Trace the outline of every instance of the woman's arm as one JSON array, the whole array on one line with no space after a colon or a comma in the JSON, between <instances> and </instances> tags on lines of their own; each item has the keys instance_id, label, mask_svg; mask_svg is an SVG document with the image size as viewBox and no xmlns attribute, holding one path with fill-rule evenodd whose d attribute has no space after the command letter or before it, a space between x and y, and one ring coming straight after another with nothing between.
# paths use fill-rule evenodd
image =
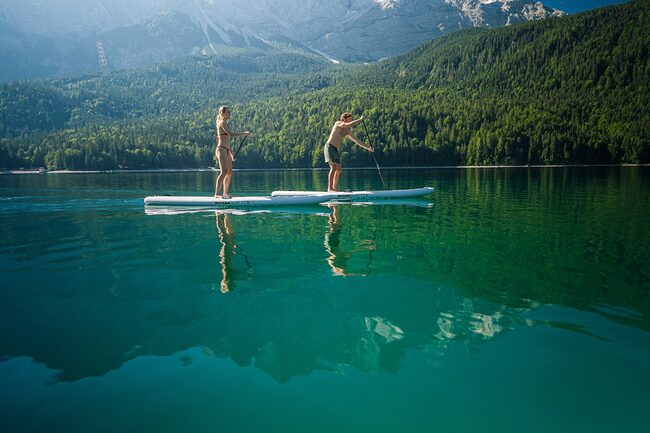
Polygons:
<instances>
[{"instance_id":1,"label":"woman's arm","mask_svg":"<svg viewBox=\"0 0 650 433\"><path fill-rule=\"evenodd\" d=\"M240 132L232 131L226 122L222 122L220 126L225 133L230 136L233 137L243 136L250 135L249 131Z\"/></svg>"}]
</instances>

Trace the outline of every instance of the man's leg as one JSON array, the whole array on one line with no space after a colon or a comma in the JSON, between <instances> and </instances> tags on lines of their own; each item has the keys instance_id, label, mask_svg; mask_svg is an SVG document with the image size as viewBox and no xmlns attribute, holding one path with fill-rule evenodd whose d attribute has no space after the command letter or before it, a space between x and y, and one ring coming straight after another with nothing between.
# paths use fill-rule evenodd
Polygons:
<instances>
[{"instance_id":1,"label":"man's leg","mask_svg":"<svg viewBox=\"0 0 650 433\"><path fill-rule=\"evenodd\" d=\"M336 164L332 162L329 162L330 169L328 175L328 192L332 192L335 188L335 186L334 188L335 182Z\"/></svg>"},{"instance_id":2,"label":"man's leg","mask_svg":"<svg viewBox=\"0 0 650 433\"><path fill-rule=\"evenodd\" d=\"M339 191L339 179L341 174L342 168L340 164L335 164L335 168L333 184L333 190L335 191Z\"/></svg>"}]
</instances>

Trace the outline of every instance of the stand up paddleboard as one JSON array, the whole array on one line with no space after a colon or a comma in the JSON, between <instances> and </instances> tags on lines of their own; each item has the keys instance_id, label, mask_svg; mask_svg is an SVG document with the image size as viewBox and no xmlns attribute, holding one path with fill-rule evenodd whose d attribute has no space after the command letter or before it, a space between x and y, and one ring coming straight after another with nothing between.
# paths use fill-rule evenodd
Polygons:
<instances>
[{"instance_id":1,"label":"stand up paddleboard","mask_svg":"<svg viewBox=\"0 0 650 433\"><path fill-rule=\"evenodd\" d=\"M320 197L322 201L329 200L361 201L370 200L381 200L399 198L403 198L418 197L430 194L434 192L434 187L424 187L423 188L396 190L368 191L338 192L298 191L275 191L270 195L274 198L305 197Z\"/></svg>"},{"instance_id":2,"label":"stand up paddleboard","mask_svg":"<svg viewBox=\"0 0 650 433\"><path fill-rule=\"evenodd\" d=\"M266 208L258 206L254 207L236 206L223 207L205 206L145 206L144 210L146 215L153 216L159 216L206 213L217 214L227 214L240 216L245 215L273 214L282 215L300 215L326 217L330 215L329 209L325 210L322 206L315 206L311 204L303 206L275 206Z\"/></svg>"},{"instance_id":3,"label":"stand up paddleboard","mask_svg":"<svg viewBox=\"0 0 650 433\"><path fill-rule=\"evenodd\" d=\"M233 197L229 199L217 198L210 196L151 196L144 199L145 206L189 206L226 207L230 208L235 207L286 206L307 205L322 203L332 200L351 201L361 201L395 199L418 197L430 194L435 190L431 187L424 187L415 189L372 191L337 192L336 193L313 191L275 191L269 196L249 196Z\"/></svg>"},{"instance_id":4,"label":"stand up paddleboard","mask_svg":"<svg viewBox=\"0 0 650 433\"><path fill-rule=\"evenodd\" d=\"M332 194L322 196L309 195L289 196L249 196L233 197L229 199L217 198L209 196L151 196L144 199L145 206L196 206L219 207L226 207L230 208L235 207L289 206L317 204L332 199Z\"/></svg>"}]
</instances>

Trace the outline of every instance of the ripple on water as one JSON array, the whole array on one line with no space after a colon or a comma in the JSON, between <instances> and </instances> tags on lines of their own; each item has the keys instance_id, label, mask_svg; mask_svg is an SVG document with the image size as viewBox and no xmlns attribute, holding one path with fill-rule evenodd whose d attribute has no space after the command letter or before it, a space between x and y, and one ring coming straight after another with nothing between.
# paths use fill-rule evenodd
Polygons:
<instances>
[{"instance_id":1,"label":"ripple on water","mask_svg":"<svg viewBox=\"0 0 650 433\"><path fill-rule=\"evenodd\" d=\"M60 212L78 211L101 210L106 211L108 210L141 208L143 204L142 199L113 199L107 198L99 199L95 198L89 199L56 199L54 200L50 197L17 197L5 201L0 208L0 214L37 213Z\"/></svg>"}]
</instances>

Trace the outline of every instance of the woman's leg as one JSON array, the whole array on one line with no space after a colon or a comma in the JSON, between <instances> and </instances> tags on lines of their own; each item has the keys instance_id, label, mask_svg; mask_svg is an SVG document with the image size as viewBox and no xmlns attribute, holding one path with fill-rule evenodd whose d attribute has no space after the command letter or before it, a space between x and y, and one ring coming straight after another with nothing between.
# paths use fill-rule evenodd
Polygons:
<instances>
[{"instance_id":1,"label":"woman's leg","mask_svg":"<svg viewBox=\"0 0 650 433\"><path fill-rule=\"evenodd\" d=\"M231 162L228 154L226 149L221 148L217 148L216 154L219 165L220 172L217 178L216 182L215 193L215 197L221 196L220 192L219 192L224 185L225 178L229 168L228 162Z\"/></svg>"},{"instance_id":2,"label":"woman's leg","mask_svg":"<svg viewBox=\"0 0 650 433\"><path fill-rule=\"evenodd\" d=\"M232 170L233 169L229 168L225 170L224 171L224 178L223 183L224 189L223 187L224 192L223 196L226 197L226 196L230 196L229 191L230 184L232 176Z\"/></svg>"},{"instance_id":3,"label":"woman's leg","mask_svg":"<svg viewBox=\"0 0 650 433\"><path fill-rule=\"evenodd\" d=\"M223 197L229 196L229 189L232 176L232 160L230 154L224 149L222 153L223 155L222 159L223 159L221 166L223 174Z\"/></svg>"},{"instance_id":4,"label":"woman's leg","mask_svg":"<svg viewBox=\"0 0 650 433\"><path fill-rule=\"evenodd\" d=\"M216 197L220 197L219 190L220 190L222 185L223 185L223 170L220 170L220 172L218 176L217 177L214 196Z\"/></svg>"}]
</instances>

